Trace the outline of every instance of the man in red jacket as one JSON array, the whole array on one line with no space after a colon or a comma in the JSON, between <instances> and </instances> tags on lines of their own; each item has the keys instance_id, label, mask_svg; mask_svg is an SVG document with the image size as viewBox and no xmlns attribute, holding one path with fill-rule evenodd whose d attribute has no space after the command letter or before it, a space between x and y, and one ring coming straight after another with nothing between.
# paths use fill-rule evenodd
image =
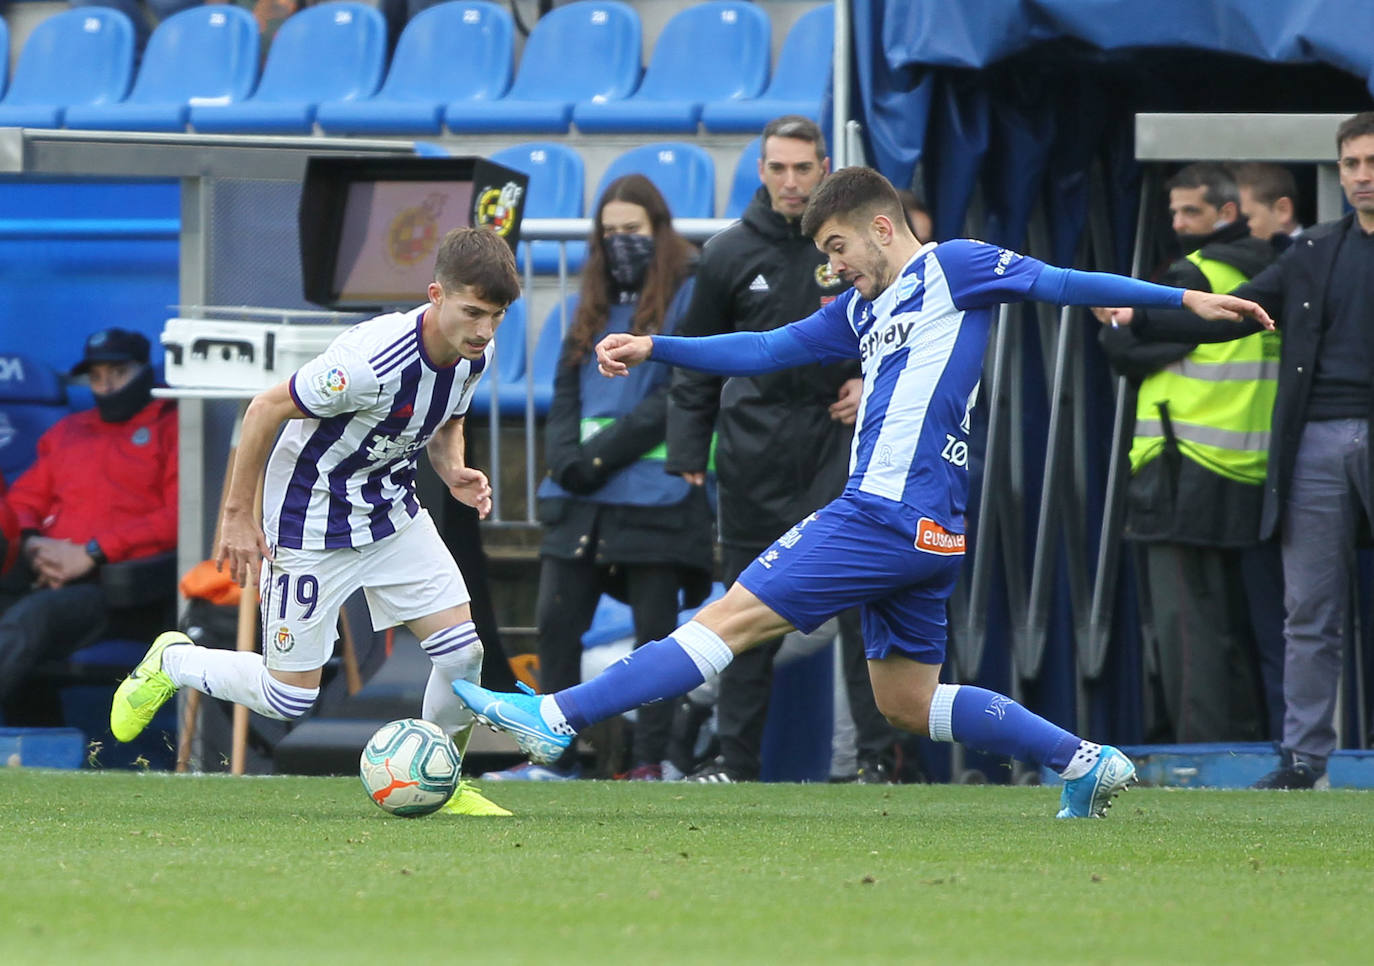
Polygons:
<instances>
[{"instance_id":1,"label":"man in red jacket","mask_svg":"<svg viewBox=\"0 0 1374 966\"><path fill-rule=\"evenodd\" d=\"M83 358L72 370L73 377L88 374L96 408L66 416L39 438L36 461L3 496L21 527L20 555L15 568L0 581L0 701L11 696L29 670L42 660L65 656L99 639L108 629L108 608L99 577L99 567L175 549L177 529L177 425L175 403L152 399L153 378L147 338L135 332L110 327L88 337Z\"/></svg>"}]
</instances>

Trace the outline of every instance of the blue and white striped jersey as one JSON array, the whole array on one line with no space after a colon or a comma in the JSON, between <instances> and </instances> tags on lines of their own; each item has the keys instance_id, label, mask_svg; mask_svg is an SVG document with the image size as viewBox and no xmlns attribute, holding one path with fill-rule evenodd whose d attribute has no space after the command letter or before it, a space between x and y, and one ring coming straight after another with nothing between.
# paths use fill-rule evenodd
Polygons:
<instances>
[{"instance_id":1,"label":"blue and white striped jersey","mask_svg":"<svg viewBox=\"0 0 1374 966\"><path fill-rule=\"evenodd\" d=\"M440 368L427 356L420 336L425 305L404 313L389 313L358 324L337 337L323 353L300 368L290 379L291 393L299 408L312 418L289 420L273 449L267 465L264 492L264 528L271 545L299 549L329 549L361 546L383 538L407 526L420 510L415 494L416 456L443 423L466 412L476 384L494 350L494 339L481 358Z\"/></svg>"},{"instance_id":2,"label":"blue and white striped jersey","mask_svg":"<svg viewBox=\"0 0 1374 966\"><path fill-rule=\"evenodd\" d=\"M1023 300L1045 266L1035 259L984 243L964 239L923 246L901 270L896 280L872 303L851 289L811 316L787 327L821 362L860 358L864 384L852 449L848 487L906 505L954 532L963 533L968 484L967 465L969 424L993 312L998 303Z\"/></svg>"}]
</instances>

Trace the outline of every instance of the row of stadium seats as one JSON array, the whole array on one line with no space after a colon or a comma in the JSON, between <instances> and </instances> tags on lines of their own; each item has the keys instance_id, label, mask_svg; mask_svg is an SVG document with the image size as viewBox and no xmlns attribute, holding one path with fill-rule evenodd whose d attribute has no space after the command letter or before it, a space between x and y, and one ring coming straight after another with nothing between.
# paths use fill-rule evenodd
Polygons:
<instances>
[{"instance_id":1,"label":"row of stadium seats","mask_svg":"<svg viewBox=\"0 0 1374 966\"><path fill-rule=\"evenodd\" d=\"M715 165L710 154L698 146L687 142L658 142L631 149L616 157L604 170L592 198L599 198L610 181L633 172L646 176L660 189L673 215L680 218L715 218ZM525 218L584 218L585 164L575 148L561 142L541 141L517 144L490 155L492 160L529 175ZM760 147L757 136L740 152L723 216L732 219L741 215L760 183L757 163ZM558 271L558 246L556 242L539 241L531 243L535 272L544 274ZM584 246L573 241L567 245L568 271L579 271L584 255ZM525 256L523 243L517 260L523 267Z\"/></svg>"},{"instance_id":2,"label":"row of stadium seats","mask_svg":"<svg viewBox=\"0 0 1374 966\"><path fill-rule=\"evenodd\" d=\"M285 21L275 36L259 78L260 31L250 12L231 4L202 5L179 12L160 23L149 40L135 79L133 29L126 15L106 7L80 7L52 16L38 25L26 40L0 109L0 126L110 130L287 133L354 135L517 132L544 133L633 131L697 133L699 123L712 132L758 131L770 118L790 112L818 118L830 60L833 10L829 5L807 12L791 28L770 79L771 26L767 13L748 1L713 0L683 9L664 26L646 70L641 68L641 23L635 9L617 0L580 0L555 9L535 23L515 71L513 20L508 9L485 0L451 0L426 9L406 24L387 70L385 20L375 8L349 0L337 0L304 9ZM0 51L9 51L0 21Z\"/></svg>"}]
</instances>

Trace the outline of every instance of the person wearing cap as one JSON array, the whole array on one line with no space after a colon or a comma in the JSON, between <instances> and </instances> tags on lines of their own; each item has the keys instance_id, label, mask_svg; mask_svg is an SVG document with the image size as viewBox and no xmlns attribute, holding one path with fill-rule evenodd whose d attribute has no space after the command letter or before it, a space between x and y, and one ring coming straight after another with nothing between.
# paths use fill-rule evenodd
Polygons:
<instances>
[{"instance_id":1,"label":"person wearing cap","mask_svg":"<svg viewBox=\"0 0 1374 966\"><path fill-rule=\"evenodd\" d=\"M0 581L0 700L10 699L31 668L42 661L65 656L105 636L111 618L98 572L101 565L143 558L175 549L177 532L177 416L173 401L152 399L154 376L149 360L149 342L141 333L110 327L90 335L71 376L88 378L96 407L66 416L39 438L35 463L16 479L3 497L20 525L19 560Z\"/></svg>"}]
</instances>

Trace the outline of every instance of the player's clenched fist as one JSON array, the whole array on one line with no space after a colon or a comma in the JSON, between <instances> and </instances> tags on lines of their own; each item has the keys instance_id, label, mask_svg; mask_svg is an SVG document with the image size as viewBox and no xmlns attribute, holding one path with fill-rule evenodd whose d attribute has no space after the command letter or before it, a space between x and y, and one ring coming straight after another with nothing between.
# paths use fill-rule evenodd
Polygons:
<instances>
[{"instance_id":1,"label":"player's clenched fist","mask_svg":"<svg viewBox=\"0 0 1374 966\"><path fill-rule=\"evenodd\" d=\"M599 371L606 377L623 376L628 375L629 368L641 363L650 357L653 347L652 338L648 336L638 336L625 333L616 333L606 336L596 347Z\"/></svg>"}]
</instances>

